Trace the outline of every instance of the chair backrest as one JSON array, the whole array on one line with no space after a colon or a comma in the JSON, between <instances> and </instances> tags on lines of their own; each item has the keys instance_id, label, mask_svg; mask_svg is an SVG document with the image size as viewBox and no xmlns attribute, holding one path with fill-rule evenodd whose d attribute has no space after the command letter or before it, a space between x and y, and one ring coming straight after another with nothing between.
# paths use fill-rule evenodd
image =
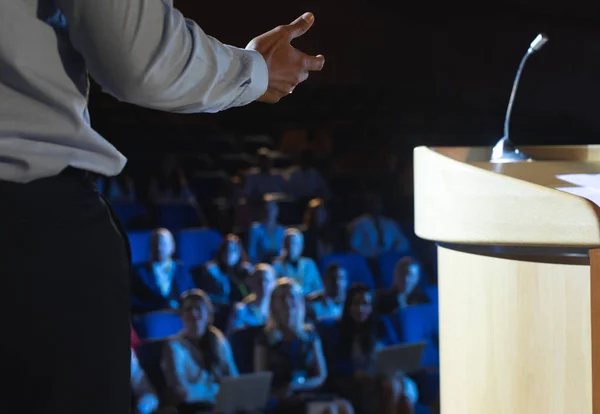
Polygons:
<instances>
[{"instance_id":1,"label":"chair backrest","mask_svg":"<svg viewBox=\"0 0 600 414\"><path fill-rule=\"evenodd\" d=\"M132 325L139 338L143 341L146 340L160 340L177 334L183 329L183 325L179 315L176 311L168 310L160 311L150 312L145 314L137 315L132 318Z\"/></svg>"},{"instance_id":2,"label":"chair backrest","mask_svg":"<svg viewBox=\"0 0 600 414\"><path fill-rule=\"evenodd\" d=\"M150 245L151 231L131 231L127 233L131 249L132 261L133 264L138 264L146 262L150 259Z\"/></svg>"},{"instance_id":3,"label":"chair backrest","mask_svg":"<svg viewBox=\"0 0 600 414\"><path fill-rule=\"evenodd\" d=\"M164 227L174 232L187 228L200 227L202 223L196 206L186 202L178 203L161 203L156 205L156 210L157 222L159 227Z\"/></svg>"},{"instance_id":4,"label":"chair backrest","mask_svg":"<svg viewBox=\"0 0 600 414\"><path fill-rule=\"evenodd\" d=\"M223 238L217 230L201 228L202 229L188 229L180 231L177 235L177 245L178 257L188 269L201 265L213 259Z\"/></svg>"},{"instance_id":5,"label":"chair backrest","mask_svg":"<svg viewBox=\"0 0 600 414\"><path fill-rule=\"evenodd\" d=\"M349 283L362 283L366 285L370 288L375 288L375 281L371 270L365 258L355 253L336 253L324 256L321 258L321 273L323 274L329 264L334 262L337 263L347 271Z\"/></svg>"},{"instance_id":6,"label":"chair backrest","mask_svg":"<svg viewBox=\"0 0 600 414\"><path fill-rule=\"evenodd\" d=\"M229 339L236 366L241 374L254 372L254 346L257 336L264 329L264 325L256 326L243 328L235 331L230 335Z\"/></svg>"},{"instance_id":7,"label":"chair backrest","mask_svg":"<svg viewBox=\"0 0 600 414\"><path fill-rule=\"evenodd\" d=\"M427 341L428 344L423 353L422 365L427 366L439 366L439 324L438 309L436 305L430 303L428 304L409 306L398 311L397 314L399 325L399 337L401 342L406 343L410 342Z\"/></svg>"}]
</instances>

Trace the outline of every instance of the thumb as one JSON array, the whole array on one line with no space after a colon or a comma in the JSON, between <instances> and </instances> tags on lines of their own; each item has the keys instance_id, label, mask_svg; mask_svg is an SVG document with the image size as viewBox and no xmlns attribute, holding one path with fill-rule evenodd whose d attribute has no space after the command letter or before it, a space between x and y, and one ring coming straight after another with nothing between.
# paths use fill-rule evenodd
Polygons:
<instances>
[{"instance_id":1,"label":"thumb","mask_svg":"<svg viewBox=\"0 0 600 414\"><path fill-rule=\"evenodd\" d=\"M288 26L290 30L289 39L290 41L304 34L312 25L314 21L314 15L311 13L305 13L295 20Z\"/></svg>"}]
</instances>

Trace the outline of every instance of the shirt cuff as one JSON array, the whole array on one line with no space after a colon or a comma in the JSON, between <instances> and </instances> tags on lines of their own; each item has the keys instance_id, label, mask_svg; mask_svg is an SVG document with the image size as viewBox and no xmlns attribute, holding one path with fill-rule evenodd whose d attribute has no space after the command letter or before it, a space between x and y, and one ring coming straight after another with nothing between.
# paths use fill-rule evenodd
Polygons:
<instances>
[{"instance_id":1,"label":"shirt cuff","mask_svg":"<svg viewBox=\"0 0 600 414\"><path fill-rule=\"evenodd\" d=\"M255 50L245 49L238 49L239 54L243 54L242 61L249 65L249 77L243 86L244 90L232 106L243 106L255 101L263 95L267 89L269 81L269 71L265 60L261 54Z\"/></svg>"}]
</instances>

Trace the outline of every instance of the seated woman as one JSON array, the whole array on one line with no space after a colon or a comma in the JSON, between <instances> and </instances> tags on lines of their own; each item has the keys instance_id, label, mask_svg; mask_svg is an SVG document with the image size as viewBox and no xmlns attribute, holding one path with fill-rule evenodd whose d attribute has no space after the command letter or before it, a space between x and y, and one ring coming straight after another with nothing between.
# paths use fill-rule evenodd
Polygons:
<instances>
[{"instance_id":1,"label":"seated woman","mask_svg":"<svg viewBox=\"0 0 600 414\"><path fill-rule=\"evenodd\" d=\"M285 277L293 279L300 285L305 295L308 295L317 292L322 292L324 288L319 271L314 261L307 257L302 257L304 239L302 233L297 229L291 228L285 231L284 243L281 257L275 260L273 266L278 277Z\"/></svg>"},{"instance_id":2,"label":"seated woman","mask_svg":"<svg viewBox=\"0 0 600 414\"><path fill-rule=\"evenodd\" d=\"M239 237L233 234L228 234L223 240L219 247L215 256L214 260L192 270L192 277L195 285L206 292L214 303L221 303L226 304L240 301L249 294L249 290L246 284L246 280L251 269L251 265L241 244Z\"/></svg>"},{"instance_id":3,"label":"seated woman","mask_svg":"<svg viewBox=\"0 0 600 414\"><path fill-rule=\"evenodd\" d=\"M229 343L222 333L212 326L213 309L210 299L203 291L196 289L184 293L181 298L180 313L185 329L177 336L169 340L165 346L163 354L162 367L169 389L173 392L175 399L174 403L178 408L180 414L195 413L199 411L212 409L219 389L219 380L226 376L237 376L237 370Z\"/></svg>"},{"instance_id":4,"label":"seated woman","mask_svg":"<svg viewBox=\"0 0 600 414\"><path fill-rule=\"evenodd\" d=\"M418 285L419 284L421 267L416 260L411 257L404 257L397 262L394 271L394 276L392 286L388 289L379 291L377 295L378 309L381 314L392 313L398 309L408 306L421 304L429 302L429 298L421 291Z\"/></svg>"},{"instance_id":5,"label":"seated woman","mask_svg":"<svg viewBox=\"0 0 600 414\"><path fill-rule=\"evenodd\" d=\"M279 209L274 195L266 194L259 208L259 221L252 224L248 236L248 254L252 263L265 262L271 262L273 258L279 256L283 243L285 228L278 223Z\"/></svg>"},{"instance_id":6,"label":"seated woman","mask_svg":"<svg viewBox=\"0 0 600 414\"><path fill-rule=\"evenodd\" d=\"M372 295L367 286L359 284L353 284L348 291L343 310L342 316L332 336L332 341L328 348L330 375L328 385L332 391L351 400L358 413L365 414L405 414L412 413L418 397L417 388L413 381L400 374L391 378L378 375L373 372L376 352L379 346L376 339L377 319L373 310Z\"/></svg>"},{"instance_id":7,"label":"seated woman","mask_svg":"<svg viewBox=\"0 0 600 414\"><path fill-rule=\"evenodd\" d=\"M305 305L302 291L299 285L291 279L284 278L277 281L271 295L268 321L264 329L257 338L254 351L255 371L273 371L271 412L285 414L304 414L311 403L323 407L319 414L333 413L352 414L352 407L345 401L321 394L318 391L327 378L327 370L319 336L311 326L304 324Z\"/></svg>"},{"instance_id":8,"label":"seated woman","mask_svg":"<svg viewBox=\"0 0 600 414\"><path fill-rule=\"evenodd\" d=\"M306 300L308 304L307 310L309 319L314 320L330 318L339 319L342 314L343 305L345 300L348 283L347 271L337 263L330 263L327 268L323 277L325 292L318 292L307 296Z\"/></svg>"},{"instance_id":9,"label":"seated woman","mask_svg":"<svg viewBox=\"0 0 600 414\"><path fill-rule=\"evenodd\" d=\"M252 293L244 298L241 302L236 304L234 310L231 314L228 331L228 335L236 330L245 328L251 326L260 326L266 323L269 311L269 300L276 280L273 268L267 264L261 263L255 265L247 281L247 285Z\"/></svg>"},{"instance_id":10,"label":"seated woman","mask_svg":"<svg viewBox=\"0 0 600 414\"><path fill-rule=\"evenodd\" d=\"M150 261L133 269L132 294L132 311L135 313L178 308L179 298L182 293L195 287L190 275L181 263L173 259L175 248L175 241L170 231L164 228L160 228L153 231L150 242Z\"/></svg>"},{"instance_id":11,"label":"seated woman","mask_svg":"<svg viewBox=\"0 0 600 414\"><path fill-rule=\"evenodd\" d=\"M136 353L132 347L131 354L131 374L130 378L131 382L132 400L132 413L137 414L149 414L156 413L159 405L159 401L156 393L149 382L139 362Z\"/></svg>"}]
</instances>

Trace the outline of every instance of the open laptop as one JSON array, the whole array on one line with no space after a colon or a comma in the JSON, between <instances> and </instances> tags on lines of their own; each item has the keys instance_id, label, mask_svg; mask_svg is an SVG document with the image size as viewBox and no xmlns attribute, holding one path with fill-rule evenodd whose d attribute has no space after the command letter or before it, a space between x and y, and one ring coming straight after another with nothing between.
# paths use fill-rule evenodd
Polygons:
<instances>
[{"instance_id":1,"label":"open laptop","mask_svg":"<svg viewBox=\"0 0 600 414\"><path fill-rule=\"evenodd\" d=\"M376 373L391 376L398 372L409 373L416 371L420 368L423 352L427 343L425 342L416 342L407 344L395 345L382 348L376 354L375 368Z\"/></svg>"},{"instance_id":2,"label":"open laptop","mask_svg":"<svg viewBox=\"0 0 600 414\"><path fill-rule=\"evenodd\" d=\"M271 383L273 374L270 372L258 372L256 373L244 374L234 377L225 377L220 380L220 384L219 391L216 397L214 413L219 414L233 414L240 411L249 412L261 412L264 410L270 394Z\"/></svg>"}]
</instances>

